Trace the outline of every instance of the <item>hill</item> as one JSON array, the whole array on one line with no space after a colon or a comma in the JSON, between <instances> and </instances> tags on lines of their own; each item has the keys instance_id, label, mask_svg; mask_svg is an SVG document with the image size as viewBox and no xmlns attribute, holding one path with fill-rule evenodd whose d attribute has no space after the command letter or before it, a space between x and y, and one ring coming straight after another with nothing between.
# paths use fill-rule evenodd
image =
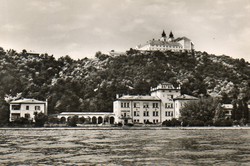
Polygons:
<instances>
[{"instance_id":1,"label":"hill","mask_svg":"<svg viewBox=\"0 0 250 166\"><path fill-rule=\"evenodd\" d=\"M25 51L18 53L14 50L5 50L0 47L0 113L6 112L7 105L4 99L12 99L16 97L34 98L40 100L48 99L49 105L49 113L52 114L65 111L93 111L112 112L112 104L115 99L116 94L149 94L150 87L153 87L162 82L169 82L175 85L181 84L182 89L182 93L198 96L213 96L220 97L223 103L229 103L235 100L243 100L248 101L250 98L250 64L243 59L233 59L227 56L217 56L202 52L196 51L191 53L185 52L173 52L169 51L163 52L147 52L141 53L135 50L131 50L127 51L126 55L112 56L107 55L97 52L94 59L90 59L86 58L77 60L73 60L68 56L62 57L57 60L52 55L42 54L38 55L34 54L30 54Z\"/></svg>"}]
</instances>

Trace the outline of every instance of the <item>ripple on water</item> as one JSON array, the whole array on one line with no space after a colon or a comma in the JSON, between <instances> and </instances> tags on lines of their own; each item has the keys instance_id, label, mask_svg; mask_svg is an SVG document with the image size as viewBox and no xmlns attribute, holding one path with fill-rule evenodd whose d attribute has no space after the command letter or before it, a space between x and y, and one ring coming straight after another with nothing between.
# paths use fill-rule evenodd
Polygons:
<instances>
[{"instance_id":1,"label":"ripple on water","mask_svg":"<svg viewBox=\"0 0 250 166\"><path fill-rule=\"evenodd\" d=\"M31 130L0 130L0 165L65 165L73 164L80 165L161 165L237 165L237 163L246 164L250 163L250 130L159 130L94 130L39 130L33 129Z\"/></svg>"}]
</instances>

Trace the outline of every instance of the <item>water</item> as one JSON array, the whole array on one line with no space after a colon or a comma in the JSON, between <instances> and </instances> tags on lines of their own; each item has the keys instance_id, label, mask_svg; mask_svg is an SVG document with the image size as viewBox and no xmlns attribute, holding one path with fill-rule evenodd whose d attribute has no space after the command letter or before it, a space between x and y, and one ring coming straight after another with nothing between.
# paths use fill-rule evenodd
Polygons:
<instances>
[{"instance_id":1,"label":"water","mask_svg":"<svg viewBox=\"0 0 250 166\"><path fill-rule=\"evenodd\" d=\"M246 129L242 130L238 129L216 130L92 130L74 129L70 130L56 129L36 129L0 129L0 165L111 165L109 166L118 165L223 165L227 166L232 165L250 165L250 130Z\"/></svg>"}]
</instances>

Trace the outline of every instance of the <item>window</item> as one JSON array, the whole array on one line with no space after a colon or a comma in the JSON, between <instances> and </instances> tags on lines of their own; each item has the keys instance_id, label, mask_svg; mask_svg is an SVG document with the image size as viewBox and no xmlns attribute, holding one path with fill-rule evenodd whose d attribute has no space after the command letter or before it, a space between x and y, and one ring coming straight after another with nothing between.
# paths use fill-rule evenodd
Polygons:
<instances>
[{"instance_id":1,"label":"window","mask_svg":"<svg viewBox=\"0 0 250 166\"><path fill-rule=\"evenodd\" d=\"M11 116L11 120L15 120L19 118L20 118L20 113L12 113Z\"/></svg>"},{"instance_id":2,"label":"window","mask_svg":"<svg viewBox=\"0 0 250 166\"><path fill-rule=\"evenodd\" d=\"M166 111L165 114L165 116L173 117L173 111Z\"/></svg>"},{"instance_id":3,"label":"window","mask_svg":"<svg viewBox=\"0 0 250 166\"><path fill-rule=\"evenodd\" d=\"M29 106L26 106L26 110L29 110Z\"/></svg>"},{"instance_id":4,"label":"window","mask_svg":"<svg viewBox=\"0 0 250 166\"><path fill-rule=\"evenodd\" d=\"M122 112L121 115L121 117L126 117L124 118L129 117L130 117L129 112L127 115L127 112Z\"/></svg>"},{"instance_id":5,"label":"window","mask_svg":"<svg viewBox=\"0 0 250 166\"><path fill-rule=\"evenodd\" d=\"M158 111L153 111L153 116L158 116Z\"/></svg>"},{"instance_id":6,"label":"window","mask_svg":"<svg viewBox=\"0 0 250 166\"><path fill-rule=\"evenodd\" d=\"M40 106L35 106L35 110L40 110Z\"/></svg>"},{"instance_id":7,"label":"window","mask_svg":"<svg viewBox=\"0 0 250 166\"><path fill-rule=\"evenodd\" d=\"M139 119L134 119L134 123L139 123Z\"/></svg>"},{"instance_id":8,"label":"window","mask_svg":"<svg viewBox=\"0 0 250 166\"><path fill-rule=\"evenodd\" d=\"M167 95L168 99L173 99L174 96L172 95Z\"/></svg>"},{"instance_id":9,"label":"window","mask_svg":"<svg viewBox=\"0 0 250 166\"><path fill-rule=\"evenodd\" d=\"M129 102L121 102L121 108L129 108Z\"/></svg>"},{"instance_id":10,"label":"window","mask_svg":"<svg viewBox=\"0 0 250 166\"><path fill-rule=\"evenodd\" d=\"M149 116L149 111L144 111L143 114L143 116Z\"/></svg>"},{"instance_id":11,"label":"window","mask_svg":"<svg viewBox=\"0 0 250 166\"><path fill-rule=\"evenodd\" d=\"M158 103L153 103L153 108L159 108L159 107Z\"/></svg>"},{"instance_id":12,"label":"window","mask_svg":"<svg viewBox=\"0 0 250 166\"><path fill-rule=\"evenodd\" d=\"M140 104L141 103L138 102L134 103L134 108L140 108Z\"/></svg>"},{"instance_id":13,"label":"window","mask_svg":"<svg viewBox=\"0 0 250 166\"><path fill-rule=\"evenodd\" d=\"M165 103L165 108L173 108L173 103Z\"/></svg>"},{"instance_id":14,"label":"window","mask_svg":"<svg viewBox=\"0 0 250 166\"><path fill-rule=\"evenodd\" d=\"M26 113L25 116L26 119L29 119L30 118L30 114Z\"/></svg>"},{"instance_id":15,"label":"window","mask_svg":"<svg viewBox=\"0 0 250 166\"><path fill-rule=\"evenodd\" d=\"M143 108L149 108L149 103L143 103Z\"/></svg>"},{"instance_id":16,"label":"window","mask_svg":"<svg viewBox=\"0 0 250 166\"><path fill-rule=\"evenodd\" d=\"M12 110L20 110L21 106L19 105L12 105Z\"/></svg>"},{"instance_id":17,"label":"window","mask_svg":"<svg viewBox=\"0 0 250 166\"><path fill-rule=\"evenodd\" d=\"M134 111L134 116L139 116L139 111Z\"/></svg>"}]
</instances>

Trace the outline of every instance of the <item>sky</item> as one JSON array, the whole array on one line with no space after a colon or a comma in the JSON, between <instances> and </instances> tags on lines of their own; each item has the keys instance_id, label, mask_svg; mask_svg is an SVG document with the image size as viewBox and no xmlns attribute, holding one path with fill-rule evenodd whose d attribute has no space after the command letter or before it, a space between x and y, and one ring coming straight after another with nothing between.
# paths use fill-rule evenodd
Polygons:
<instances>
[{"instance_id":1,"label":"sky","mask_svg":"<svg viewBox=\"0 0 250 166\"><path fill-rule=\"evenodd\" d=\"M154 38L160 38L163 30L168 34L171 30L176 38L185 36L192 40L197 51L205 51L211 54L222 55L222 54L230 56L234 58L243 58L250 62L250 0L0 0L0 46L6 50L11 48L20 52L24 49L32 52L53 54L57 58L68 55L74 59L93 58L96 52L99 51L106 53L111 50L120 51L125 51Z\"/></svg>"}]
</instances>

